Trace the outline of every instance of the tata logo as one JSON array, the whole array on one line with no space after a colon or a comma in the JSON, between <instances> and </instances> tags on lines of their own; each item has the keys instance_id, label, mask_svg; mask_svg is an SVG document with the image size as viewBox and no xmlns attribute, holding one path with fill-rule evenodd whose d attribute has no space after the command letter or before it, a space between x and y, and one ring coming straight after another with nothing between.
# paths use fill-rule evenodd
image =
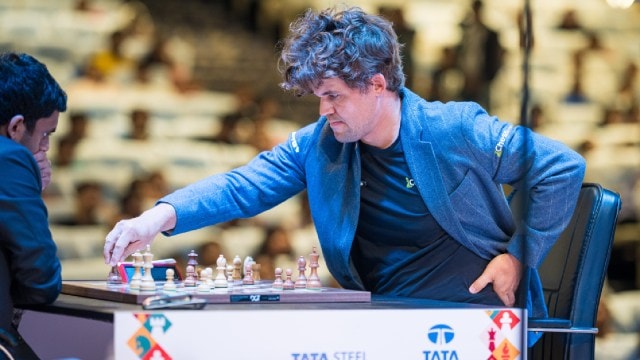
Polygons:
<instances>
[{"instance_id":1,"label":"tata logo","mask_svg":"<svg viewBox=\"0 0 640 360\"><path fill-rule=\"evenodd\" d=\"M438 345L442 345L450 343L454 337L454 331L449 325L439 324L432 327L428 330L427 335L428 339L434 344Z\"/></svg>"},{"instance_id":2,"label":"tata logo","mask_svg":"<svg viewBox=\"0 0 640 360\"><path fill-rule=\"evenodd\" d=\"M455 335L453 330L450 326L443 324L438 324L431 327L427 332L427 338L438 349L432 349L423 351L424 356L424 360L459 360L457 353L455 349L450 348Z\"/></svg>"}]
</instances>

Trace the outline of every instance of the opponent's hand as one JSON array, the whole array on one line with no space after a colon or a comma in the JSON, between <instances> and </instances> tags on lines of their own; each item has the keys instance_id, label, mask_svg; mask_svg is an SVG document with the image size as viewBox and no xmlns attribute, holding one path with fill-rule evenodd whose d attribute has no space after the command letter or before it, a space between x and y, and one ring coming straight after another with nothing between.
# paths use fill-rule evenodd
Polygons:
<instances>
[{"instance_id":1,"label":"opponent's hand","mask_svg":"<svg viewBox=\"0 0 640 360\"><path fill-rule=\"evenodd\" d=\"M34 154L34 157L40 169L41 178L42 186L42 191L50 184L52 175L51 163L47 157L46 152L42 151L39 151Z\"/></svg>"},{"instance_id":2,"label":"opponent's hand","mask_svg":"<svg viewBox=\"0 0 640 360\"><path fill-rule=\"evenodd\" d=\"M474 282L470 287L469 291L474 294L479 292L491 282L495 292L506 306L514 306L516 299L515 294L521 278L522 268L520 261L510 254L502 254L497 256L488 263L483 273Z\"/></svg>"},{"instance_id":3,"label":"opponent's hand","mask_svg":"<svg viewBox=\"0 0 640 360\"><path fill-rule=\"evenodd\" d=\"M125 259L137 250L141 250L151 243L159 232L175 228L176 216L174 208L166 203L162 203L146 211L138 217L119 221L111 231L107 234L103 252L105 263L114 266Z\"/></svg>"}]
</instances>

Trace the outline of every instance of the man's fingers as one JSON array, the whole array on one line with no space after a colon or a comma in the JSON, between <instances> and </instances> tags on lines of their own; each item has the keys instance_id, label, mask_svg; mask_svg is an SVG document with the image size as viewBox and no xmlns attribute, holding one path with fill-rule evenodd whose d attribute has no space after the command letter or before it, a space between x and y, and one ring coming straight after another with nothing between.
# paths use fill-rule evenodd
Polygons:
<instances>
[{"instance_id":1,"label":"man's fingers","mask_svg":"<svg viewBox=\"0 0 640 360\"><path fill-rule=\"evenodd\" d=\"M105 263L114 266L124 258L124 256L127 247L135 241L130 241L130 238L135 237L131 235L132 231L127 231L125 221L119 221L112 231L107 234L105 241L105 245L103 250L103 254L105 259Z\"/></svg>"},{"instance_id":2,"label":"man's fingers","mask_svg":"<svg viewBox=\"0 0 640 360\"><path fill-rule=\"evenodd\" d=\"M491 281L491 279L483 273L483 274L474 281L469 288L470 293L475 294L479 292L485 288Z\"/></svg>"},{"instance_id":3,"label":"man's fingers","mask_svg":"<svg viewBox=\"0 0 640 360\"><path fill-rule=\"evenodd\" d=\"M107 235L105 238L105 244L103 250L103 254L106 264L110 264L111 262L113 249L116 243L121 232L120 226L122 225L118 222L114 227Z\"/></svg>"},{"instance_id":4,"label":"man's fingers","mask_svg":"<svg viewBox=\"0 0 640 360\"><path fill-rule=\"evenodd\" d=\"M506 293L497 293L501 300L505 305L506 306L510 307L514 305L515 303L515 297L514 293L508 292Z\"/></svg>"}]
</instances>

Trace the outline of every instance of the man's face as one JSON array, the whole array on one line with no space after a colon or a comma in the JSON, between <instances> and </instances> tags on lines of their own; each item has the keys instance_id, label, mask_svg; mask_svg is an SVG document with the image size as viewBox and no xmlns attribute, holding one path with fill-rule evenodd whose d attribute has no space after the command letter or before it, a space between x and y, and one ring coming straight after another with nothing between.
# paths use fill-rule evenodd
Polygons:
<instances>
[{"instance_id":1,"label":"man's face","mask_svg":"<svg viewBox=\"0 0 640 360\"><path fill-rule=\"evenodd\" d=\"M58 123L59 113L58 111L54 111L49 117L41 118L37 120L34 130L31 134L25 129L21 138L16 141L26 147L34 154L40 151L45 152L49 151L49 137L56 129Z\"/></svg>"},{"instance_id":2,"label":"man's face","mask_svg":"<svg viewBox=\"0 0 640 360\"><path fill-rule=\"evenodd\" d=\"M314 94L320 98L319 114L326 117L337 140L343 143L354 142L360 140L368 144L367 139L371 139L375 137L376 126L379 124L380 105L377 99L376 93L369 87L367 92L363 93L358 89L351 89L342 79L336 78L324 79L319 87L314 90Z\"/></svg>"}]
</instances>

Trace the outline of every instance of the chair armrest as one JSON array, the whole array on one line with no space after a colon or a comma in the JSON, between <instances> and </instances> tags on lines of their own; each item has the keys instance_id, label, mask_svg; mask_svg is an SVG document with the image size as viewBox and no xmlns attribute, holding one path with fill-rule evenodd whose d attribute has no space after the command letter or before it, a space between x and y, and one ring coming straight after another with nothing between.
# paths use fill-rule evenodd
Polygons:
<instances>
[{"instance_id":1,"label":"chair armrest","mask_svg":"<svg viewBox=\"0 0 640 360\"><path fill-rule=\"evenodd\" d=\"M581 333L598 334L598 328L592 327L573 327L571 322L569 319L555 318L528 318L528 331L537 332L556 332L577 333Z\"/></svg>"},{"instance_id":2,"label":"chair armrest","mask_svg":"<svg viewBox=\"0 0 640 360\"><path fill-rule=\"evenodd\" d=\"M571 327L571 322L569 319L555 318L528 318L528 328L563 328L567 329Z\"/></svg>"}]
</instances>

